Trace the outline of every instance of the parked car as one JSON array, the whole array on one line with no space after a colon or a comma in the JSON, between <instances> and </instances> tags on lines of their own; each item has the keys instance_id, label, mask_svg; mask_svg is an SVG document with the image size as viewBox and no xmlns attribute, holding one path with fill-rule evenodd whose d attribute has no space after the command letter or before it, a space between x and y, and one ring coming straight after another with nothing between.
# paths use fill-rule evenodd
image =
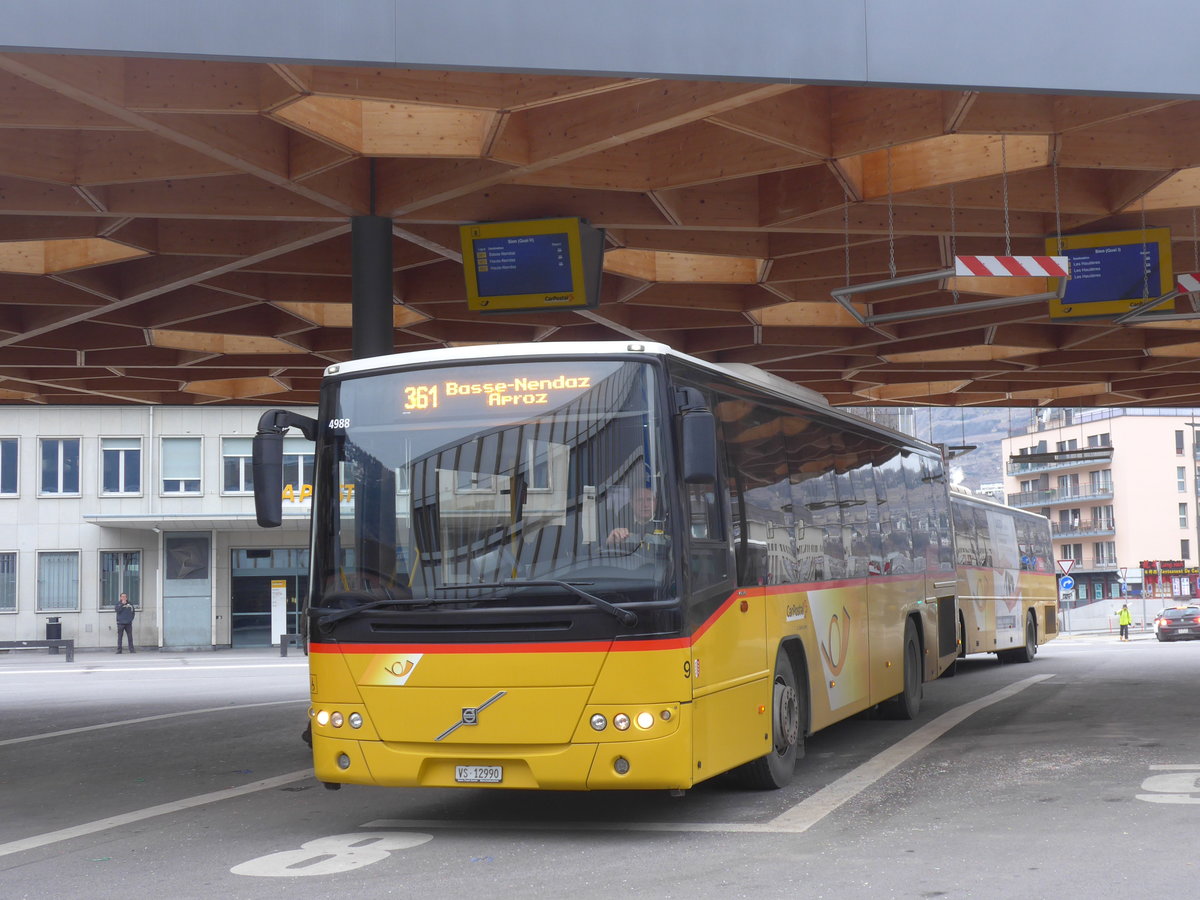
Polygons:
<instances>
[{"instance_id":1,"label":"parked car","mask_svg":"<svg viewBox=\"0 0 1200 900\"><path fill-rule=\"evenodd\" d=\"M1158 641L1164 641L1200 639L1200 606L1190 605L1185 607L1171 607L1163 610L1155 619L1155 635Z\"/></svg>"}]
</instances>

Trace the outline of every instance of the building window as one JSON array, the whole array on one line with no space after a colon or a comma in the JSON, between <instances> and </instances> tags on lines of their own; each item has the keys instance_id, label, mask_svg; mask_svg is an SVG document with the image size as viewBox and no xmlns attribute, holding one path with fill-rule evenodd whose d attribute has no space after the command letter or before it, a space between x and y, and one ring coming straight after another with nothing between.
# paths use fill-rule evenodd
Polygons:
<instances>
[{"instance_id":1,"label":"building window","mask_svg":"<svg viewBox=\"0 0 1200 900\"><path fill-rule=\"evenodd\" d=\"M1185 467L1176 467L1177 489L1178 492L1186 492L1186 471Z\"/></svg>"},{"instance_id":2,"label":"building window","mask_svg":"<svg viewBox=\"0 0 1200 900\"><path fill-rule=\"evenodd\" d=\"M76 438L46 438L41 440L42 465L41 478L41 495L79 495L79 462L80 440Z\"/></svg>"},{"instance_id":3,"label":"building window","mask_svg":"<svg viewBox=\"0 0 1200 900\"><path fill-rule=\"evenodd\" d=\"M141 608L141 551L100 551L100 608L115 609L120 593L126 593L132 606Z\"/></svg>"},{"instance_id":4,"label":"building window","mask_svg":"<svg viewBox=\"0 0 1200 900\"><path fill-rule=\"evenodd\" d=\"M1181 539L1180 544L1180 557L1182 560L1186 560L1190 558L1190 539Z\"/></svg>"},{"instance_id":5,"label":"building window","mask_svg":"<svg viewBox=\"0 0 1200 900\"><path fill-rule=\"evenodd\" d=\"M1188 505L1185 503L1178 504L1179 520L1179 525L1182 529L1188 527Z\"/></svg>"},{"instance_id":6,"label":"building window","mask_svg":"<svg viewBox=\"0 0 1200 900\"><path fill-rule=\"evenodd\" d=\"M18 457L18 438L2 438L0 442L0 496L16 496L18 492L18 471L17 467Z\"/></svg>"},{"instance_id":7,"label":"building window","mask_svg":"<svg viewBox=\"0 0 1200 900\"><path fill-rule=\"evenodd\" d=\"M223 477L222 492L228 494L244 494L253 492L252 449L252 438L240 437L236 438L224 438L222 442Z\"/></svg>"},{"instance_id":8,"label":"building window","mask_svg":"<svg viewBox=\"0 0 1200 900\"><path fill-rule=\"evenodd\" d=\"M141 494L141 460L140 456L141 438L101 438L102 456L102 494Z\"/></svg>"},{"instance_id":9,"label":"building window","mask_svg":"<svg viewBox=\"0 0 1200 900\"><path fill-rule=\"evenodd\" d=\"M1110 433L1104 433L1102 434L1090 435L1087 439L1087 443L1088 447L1105 447L1110 446Z\"/></svg>"},{"instance_id":10,"label":"building window","mask_svg":"<svg viewBox=\"0 0 1200 900\"><path fill-rule=\"evenodd\" d=\"M1111 493L1113 489L1112 486L1112 476L1111 469L1104 469L1089 473L1090 484L1092 493Z\"/></svg>"},{"instance_id":11,"label":"building window","mask_svg":"<svg viewBox=\"0 0 1200 900\"><path fill-rule=\"evenodd\" d=\"M1184 430L1175 430L1175 447L1177 455L1183 455L1184 451Z\"/></svg>"},{"instance_id":12,"label":"building window","mask_svg":"<svg viewBox=\"0 0 1200 900\"><path fill-rule=\"evenodd\" d=\"M37 610L46 612L67 611L74 611L79 609L79 551L64 551L62 552L39 552L37 558Z\"/></svg>"},{"instance_id":13,"label":"building window","mask_svg":"<svg viewBox=\"0 0 1200 900\"><path fill-rule=\"evenodd\" d=\"M303 486L313 484L314 476L314 461L313 444L305 438L299 437L285 438L283 449L283 482L285 486L292 485L298 496Z\"/></svg>"},{"instance_id":14,"label":"building window","mask_svg":"<svg viewBox=\"0 0 1200 900\"><path fill-rule=\"evenodd\" d=\"M17 608L17 552L2 552L0 556L0 612L15 612Z\"/></svg>"},{"instance_id":15,"label":"building window","mask_svg":"<svg viewBox=\"0 0 1200 900\"><path fill-rule=\"evenodd\" d=\"M201 490L201 438L162 438L162 494L199 494Z\"/></svg>"}]
</instances>

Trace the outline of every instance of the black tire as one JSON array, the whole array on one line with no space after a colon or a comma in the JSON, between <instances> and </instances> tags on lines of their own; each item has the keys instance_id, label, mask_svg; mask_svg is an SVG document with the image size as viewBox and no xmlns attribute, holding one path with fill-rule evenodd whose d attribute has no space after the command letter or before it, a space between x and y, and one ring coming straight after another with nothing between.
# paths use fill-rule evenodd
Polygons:
<instances>
[{"instance_id":1,"label":"black tire","mask_svg":"<svg viewBox=\"0 0 1200 900\"><path fill-rule=\"evenodd\" d=\"M1160 634L1156 634L1156 639L1160 642L1165 642L1166 639Z\"/></svg>"},{"instance_id":2,"label":"black tire","mask_svg":"<svg viewBox=\"0 0 1200 900\"><path fill-rule=\"evenodd\" d=\"M784 787L792 780L797 760L804 756L804 731L806 723L806 698L798 687L795 671L785 650L781 649L777 655L773 680L771 736L773 746L769 753L737 768L731 774L742 787L759 790L772 790Z\"/></svg>"},{"instance_id":3,"label":"black tire","mask_svg":"<svg viewBox=\"0 0 1200 900\"><path fill-rule=\"evenodd\" d=\"M1032 662L1036 655L1038 647L1036 623L1032 614L1027 617L1025 625L1025 646L1010 651L1009 661L1017 663L1027 663Z\"/></svg>"},{"instance_id":4,"label":"black tire","mask_svg":"<svg viewBox=\"0 0 1200 900\"><path fill-rule=\"evenodd\" d=\"M923 682L921 660L916 628L912 620L908 619L905 625L903 652L903 691L885 704L884 711L888 718L904 720L912 720L918 716L923 692Z\"/></svg>"}]
</instances>

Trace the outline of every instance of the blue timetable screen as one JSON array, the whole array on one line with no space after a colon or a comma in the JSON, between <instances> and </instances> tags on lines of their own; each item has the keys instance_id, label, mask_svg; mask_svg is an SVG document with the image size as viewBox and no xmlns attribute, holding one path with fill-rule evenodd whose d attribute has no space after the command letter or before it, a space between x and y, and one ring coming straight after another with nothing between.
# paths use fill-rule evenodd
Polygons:
<instances>
[{"instance_id":1,"label":"blue timetable screen","mask_svg":"<svg viewBox=\"0 0 1200 900\"><path fill-rule=\"evenodd\" d=\"M568 238L566 232L512 237L478 238L471 241L479 297L489 297L547 293L570 293L573 289L573 285Z\"/></svg>"},{"instance_id":2,"label":"blue timetable screen","mask_svg":"<svg viewBox=\"0 0 1200 900\"><path fill-rule=\"evenodd\" d=\"M1159 295L1160 280L1159 247L1155 242L1072 249L1064 251L1070 259L1071 277L1067 282L1062 302L1073 304L1140 299L1146 296L1152 299Z\"/></svg>"}]
</instances>

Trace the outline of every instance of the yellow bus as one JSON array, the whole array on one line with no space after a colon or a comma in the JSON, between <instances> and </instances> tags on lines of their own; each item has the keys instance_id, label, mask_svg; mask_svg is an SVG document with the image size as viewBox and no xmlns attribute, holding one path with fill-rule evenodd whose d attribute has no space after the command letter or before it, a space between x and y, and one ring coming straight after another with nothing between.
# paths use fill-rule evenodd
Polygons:
<instances>
[{"instance_id":1,"label":"yellow bus","mask_svg":"<svg viewBox=\"0 0 1200 900\"><path fill-rule=\"evenodd\" d=\"M311 678L311 736L316 776L327 785L458 786L540 789L684 789L727 771L747 787L776 788L788 783L810 733L878 704L902 719L918 715L924 682L937 678L959 655L949 494L936 448L832 409L820 396L753 367L711 364L650 342L505 345L425 351L337 364L326 369L317 422L283 410L264 413L255 442L256 504L261 525L280 522L280 442L290 425L316 440L307 631Z\"/></svg>"},{"instance_id":2,"label":"yellow bus","mask_svg":"<svg viewBox=\"0 0 1200 900\"><path fill-rule=\"evenodd\" d=\"M957 555L960 642L963 656L975 653L996 653L1002 662L1032 662L1040 645L1058 636L1057 591L1049 520L1043 516L1013 508L955 489L950 493Z\"/></svg>"}]
</instances>

